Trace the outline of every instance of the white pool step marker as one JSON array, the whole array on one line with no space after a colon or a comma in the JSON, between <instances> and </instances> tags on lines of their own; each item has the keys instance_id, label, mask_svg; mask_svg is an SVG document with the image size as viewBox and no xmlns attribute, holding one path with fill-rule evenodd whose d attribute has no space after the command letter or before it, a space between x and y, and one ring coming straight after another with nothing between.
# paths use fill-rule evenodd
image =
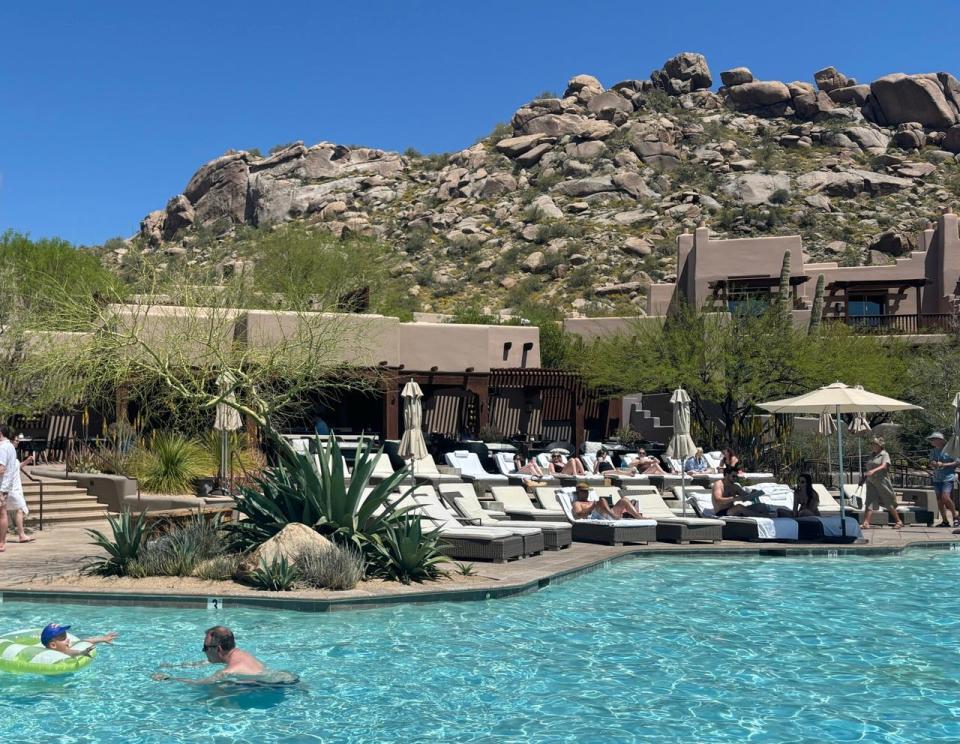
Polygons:
<instances>
[{"instance_id":1,"label":"white pool step marker","mask_svg":"<svg viewBox=\"0 0 960 744\"><path fill-rule=\"evenodd\" d=\"M213 611L222 610L224 607L224 600L221 598L211 597L207 597L207 611Z\"/></svg>"}]
</instances>

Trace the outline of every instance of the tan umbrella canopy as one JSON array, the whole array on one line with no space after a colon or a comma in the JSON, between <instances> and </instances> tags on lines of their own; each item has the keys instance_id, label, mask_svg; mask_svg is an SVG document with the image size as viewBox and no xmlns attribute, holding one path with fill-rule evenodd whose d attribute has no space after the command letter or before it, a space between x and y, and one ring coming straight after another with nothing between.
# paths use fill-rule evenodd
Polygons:
<instances>
[{"instance_id":1,"label":"tan umbrella canopy","mask_svg":"<svg viewBox=\"0 0 960 744\"><path fill-rule=\"evenodd\" d=\"M696 446L690 435L690 397L683 388L677 388L671 397L670 401L673 405L673 419L674 433L669 443L666 453L667 457L679 459L681 463L681 486L683 515L686 516L686 506L685 487L686 477L682 465L685 459L695 454Z\"/></svg>"},{"instance_id":2,"label":"tan umbrella canopy","mask_svg":"<svg viewBox=\"0 0 960 744\"><path fill-rule=\"evenodd\" d=\"M960 457L960 393L957 393L953 400L953 405L955 409L955 414L953 430L953 434L946 444L944 448L945 453L954 457Z\"/></svg>"},{"instance_id":3,"label":"tan umbrella canopy","mask_svg":"<svg viewBox=\"0 0 960 744\"><path fill-rule=\"evenodd\" d=\"M415 381L410 380L404 387L401 393L403 403L404 423L405 429L400 443L398 452L399 456L405 459L418 460L423 459L428 453L422 430L422 390Z\"/></svg>"},{"instance_id":4,"label":"tan umbrella canopy","mask_svg":"<svg viewBox=\"0 0 960 744\"><path fill-rule=\"evenodd\" d=\"M838 452L843 452L843 428L839 416L844 413L873 412L889 412L921 409L918 406L867 391L836 382L796 397L759 404L759 407L771 413L784 414L831 414L835 416L838 441ZM843 485L843 465L841 456L839 461L841 520L842 531L845 536L845 502Z\"/></svg>"}]
</instances>

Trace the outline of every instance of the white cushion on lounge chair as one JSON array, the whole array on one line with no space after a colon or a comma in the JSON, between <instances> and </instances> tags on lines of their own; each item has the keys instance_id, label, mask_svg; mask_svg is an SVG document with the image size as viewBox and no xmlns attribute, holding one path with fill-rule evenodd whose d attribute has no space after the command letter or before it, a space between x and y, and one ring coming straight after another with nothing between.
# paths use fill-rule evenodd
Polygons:
<instances>
[{"instance_id":1,"label":"white cushion on lounge chair","mask_svg":"<svg viewBox=\"0 0 960 744\"><path fill-rule=\"evenodd\" d=\"M536 515L562 518L562 512L535 507L524 487L518 486L496 486L491 489L494 500L503 504L505 511L509 514L519 514L523 516L532 516Z\"/></svg>"},{"instance_id":2,"label":"white cushion on lounge chair","mask_svg":"<svg viewBox=\"0 0 960 744\"><path fill-rule=\"evenodd\" d=\"M656 520L650 519L578 519L574 517L571 504L571 498L568 494L568 489L556 489L555 493L565 516L571 524L578 523L590 523L614 525L623 527L638 526L656 526Z\"/></svg>"},{"instance_id":3,"label":"white cushion on lounge chair","mask_svg":"<svg viewBox=\"0 0 960 744\"><path fill-rule=\"evenodd\" d=\"M711 451L703 454L709 466L715 469L720 469L723 458L722 452L718 451Z\"/></svg>"},{"instance_id":4,"label":"white cushion on lounge chair","mask_svg":"<svg viewBox=\"0 0 960 744\"><path fill-rule=\"evenodd\" d=\"M812 487L817 497L818 503L818 508L821 514L839 514L841 510L840 504L823 484L815 483ZM856 506L847 501L846 508L851 511L857 511Z\"/></svg>"},{"instance_id":5,"label":"white cushion on lounge chair","mask_svg":"<svg viewBox=\"0 0 960 744\"><path fill-rule=\"evenodd\" d=\"M384 479L392 476L395 472L390 462L389 456L383 453L373 456L375 459L373 470L371 472L371 477L375 477L380 479Z\"/></svg>"},{"instance_id":6,"label":"white cushion on lounge chair","mask_svg":"<svg viewBox=\"0 0 960 744\"><path fill-rule=\"evenodd\" d=\"M456 518L442 503L432 487L428 486L421 490L419 486L414 496L417 507L417 512L428 519L438 527L442 534L466 534L470 536L476 535L475 530L487 530L491 532L502 533L498 536L513 535L533 535L540 532L539 528L533 527L516 526L508 522L503 522L503 527L482 527L462 525Z\"/></svg>"},{"instance_id":7,"label":"white cushion on lounge chair","mask_svg":"<svg viewBox=\"0 0 960 744\"><path fill-rule=\"evenodd\" d=\"M724 520L745 520L754 522L757 526L758 538L762 540L797 540L799 535L799 526L796 520L787 518L771 518L743 516L735 517L719 517ZM702 517L709 518L715 517L711 494L703 490L687 490L688 500Z\"/></svg>"},{"instance_id":8,"label":"white cushion on lounge chair","mask_svg":"<svg viewBox=\"0 0 960 744\"><path fill-rule=\"evenodd\" d=\"M595 453L589 453L585 452L581 456L585 469L587 473L594 473L596 466L596 462L597 462Z\"/></svg>"},{"instance_id":9,"label":"white cushion on lounge chair","mask_svg":"<svg viewBox=\"0 0 960 744\"><path fill-rule=\"evenodd\" d=\"M585 441L582 447L582 451L586 454L595 455L600 449L605 448L601 442L589 441Z\"/></svg>"},{"instance_id":10,"label":"white cushion on lounge chair","mask_svg":"<svg viewBox=\"0 0 960 744\"><path fill-rule=\"evenodd\" d=\"M507 517L506 513L500 510L484 509L478 498L472 484L440 484L439 489L441 496L449 502L456 502L458 499L466 504L471 513L465 513L461 508L461 512L465 517L475 518L474 513L478 508L485 515L493 519L497 517Z\"/></svg>"},{"instance_id":11,"label":"white cushion on lounge chair","mask_svg":"<svg viewBox=\"0 0 960 744\"><path fill-rule=\"evenodd\" d=\"M432 456L428 453L425 457L419 460L413 460L413 472L414 476L429 480L435 482L460 482L460 477L456 474L440 473Z\"/></svg>"},{"instance_id":12,"label":"white cushion on lounge chair","mask_svg":"<svg viewBox=\"0 0 960 744\"><path fill-rule=\"evenodd\" d=\"M675 516L658 493L645 492L630 495L636 502L639 510L646 517L654 518L659 522L670 522L691 525L715 525L723 521L711 518L701 518L693 516L685 518Z\"/></svg>"},{"instance_id":13,"label":"white cushion on lounge chair","mask_svg":"<svg viewBox=\"0 0 960 744\"><path fill-rule=\"evenodd\" d=\"M309 440L305 438L291 439L290 442L291 447L297 454L307 455L311 454L309 447Z\"/></svg>"},{"instance_id":14,"label":"white cushion on lounge chair","mask_svg":"<svg viewBox=\"0 0 960 744\"><path fill-rule=\"evenodd\" d=\"M499 452L495 454L494 459L500 473L505 476L510 476L522 478L524 480L550 480L553 476L545 474L542 476L536 476L532 474L518 472L515 466L514 457L514 453L508 452Z\"/></svg>"},{"instance_id":15,"label":"white cushion on lounge chair","mask_svg":"<svg viewBox=\"0 0 960 744\"><path fill-rule=\"evenodd\" d=\"M540 453L535 456L536 463L546 472L550 471L551 465L551 455L548 453ZM566 463L566 458L561 456L562 461Z\"/></svg>"},{"instance_id":16,"label":"white cushion on lounge chair","mask_svg":"<svg viewBox=\"0 0 960 744\"><path fill-rule=\"evenodd\" d=\"M794 493L792 488L786 484L776 483L761 483L749 487L749 491L758 491L763 494L760 498L760 502L768 506L783 508L793 511L794 507Z\"/></svg>"},{"instance_id":17,"label":"white cushion on lounge chair","mask_svg":"<svg viewBox=\"0 0 960 744\"><path fill-rule=\"evenodd\" d=\"M462 476L468 479L478 479L486 481L499 481L506 483L508 480L506 476L498 474L491 474L484 470L476 453L464 450L458 450L446 453L445 457L447 464L460 470Z\"/></svg>"}]
</instances>

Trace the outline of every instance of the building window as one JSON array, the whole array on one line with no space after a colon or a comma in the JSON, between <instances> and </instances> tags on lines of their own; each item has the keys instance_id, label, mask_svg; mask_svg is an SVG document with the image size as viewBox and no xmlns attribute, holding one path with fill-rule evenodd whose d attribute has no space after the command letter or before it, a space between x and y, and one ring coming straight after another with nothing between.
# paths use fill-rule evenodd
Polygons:
<instances>
[{"instance_id":1,"label":"building window","mask_svg":"<svg viewBox=\"0 0 960 744\"><path fill-rule=\"evenodd\" d=\"M732 281L727 287L726 293L727 309L731 314L750 315L760 315L770 306L771 300L774 296L766 287L759 287L744 285L739 285Z\"/></svg>"},{"instance_id":2,"label":"building window","mask_svg":"<svg viewBox=\"0 0 960 744\"><path fill-rule=\"evenodd\" d=\"M857 323L869 326L880 326L883 322L883 318L887 313L887 294L861 294L849 294L847 302L847 318L858 319Z\"/></svg>"}]
</instances>

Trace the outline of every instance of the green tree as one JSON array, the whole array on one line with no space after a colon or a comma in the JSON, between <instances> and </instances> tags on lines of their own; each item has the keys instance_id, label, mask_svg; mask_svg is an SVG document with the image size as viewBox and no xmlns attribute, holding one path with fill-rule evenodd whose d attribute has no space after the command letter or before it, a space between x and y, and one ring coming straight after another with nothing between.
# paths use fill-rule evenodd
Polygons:
<instances>
[{"instance_id":1,"label":"green tree","mask_svg":"<svg viewBox=\"0 0 960 744\"><path fill-rule=\"evenodd\" d=\"M790 282L791 268L791 251L786 251L784 255L779 280L779 289L778 300L783 313L789 318L792 310L792 295Z\"/></svg>"},{"instance_id":2,"label":"green tree","mask_svg":"<svg viewBox=\"0 0 960 744\"><path fill-rule=\"evenodd\" d=\"M818 332L821 325L824 308L824 291L825 279L823 274L819 274L816 285L809 323L808 333L812 335Z\"/></svg>"}]
</instances>

